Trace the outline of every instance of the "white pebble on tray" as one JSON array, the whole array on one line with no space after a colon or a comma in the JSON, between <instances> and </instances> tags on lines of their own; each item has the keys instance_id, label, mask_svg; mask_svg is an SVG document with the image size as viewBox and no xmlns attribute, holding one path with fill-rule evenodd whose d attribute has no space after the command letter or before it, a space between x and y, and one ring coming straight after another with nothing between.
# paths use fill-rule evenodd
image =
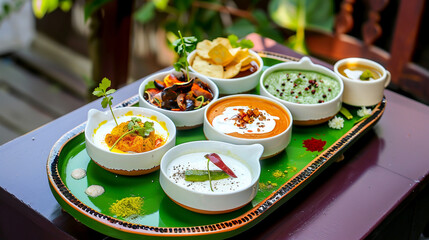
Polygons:
<instances>
[{"instance_id":1,"label":"white pebble on tray","mask_svg":"<svg viewBox=\"0 0 429 240\"><path fill-rule=\"evenodd\" d=\"M76 168L78 169L74 169L71 174L72 177L77 180L84 178L86 176L86 172L85 170L81 168Z\"/></svg>"}]
</instances>

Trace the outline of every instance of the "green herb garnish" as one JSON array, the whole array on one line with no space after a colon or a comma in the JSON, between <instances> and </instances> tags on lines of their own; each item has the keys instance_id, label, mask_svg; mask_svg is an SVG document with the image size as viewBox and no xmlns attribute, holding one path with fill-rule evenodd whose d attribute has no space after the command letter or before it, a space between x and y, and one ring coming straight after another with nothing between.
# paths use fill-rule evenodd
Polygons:
<instances>
[{"instance_id":1,"label":"green herb garnish","mask_svg":"<svg viewBox=\"0 0 429 240\"><path fill-rule=\"evenodd\" d=\"M174 49L179 56L179 58L175 64L173 65L176 71L180 71L180 70L185 68L188 81L189 81L189 64L187 60L188 54L194 50L195 50L197 43L197 38L193 36L187 37L183 37L180 31L178 31L180 38L173 42Z\"/></svg>"},{"instance_id":2,"label":"green herb garnish","mask_svg":"<svg viewBox=\"0 0 429 240\"><path fill-rule=\"evenodd\" d=\"M369 114L367 115L365 115L359 119L355 121L354 125L362 121L372 115Z\"/></svg>"},{"instance_id":3,"label":"green herb garnish","mask_svg":"<svg viewBox=\"0 0 429 240\"><path fill-rule=\"evenodd\" d=\"M201 182L209 180L209 173L212 180L219 180L224 179L229 177L230 176L223 171L221 170L213 170L209 171L205 170L186 170L185 173L185 181Z\"/></svg>"},{"instance_id":4,"label":"green herb garnish","mask_svg":"<svg viewBox=\"0 0 429 240\"><path fill-rule=\"evenodd\" d=\"M104 77L98 87L95 88L92 94L98 97L104 97L101 103L101 104L103 108L107 108L108 105L109 107L111 112L114 120L117 126L118 126L118 124L113 112L112 107L111 108L112 104L113 97L108 95L112 94L116 91L115 89L111 89L107 90L111 85L111 81L109 79L105 78Z\"/></svg>"},{"instance_id":5,"label":"green herb garnish","mask_svg":"<svg viewBox=\"0 0 429 240\"><path fill-rule=\"evenodd\" d=\"M153 125L155 123L147 121L145 122L144 123L142 127L139 123L142 121L141 119L136 117L132 117L130 121L127 126L127 127L129 131L124 133L122 136L120 136L112 146L110 149L111 152L113 148L114 148L119 141L127 135L132 133L137 134L143 137L148 137L152 131L154 131Z\"/></svg>"},{"instance_id":6,"label":"green herb garnish","mask_svg":"<svg viewBox=\"0 0 429 240\"><path fill-rule=\"evenodd\" d=\"M236 35L230 35L229 34L228 39L230 43L233 48L239 47L244 48L253 48L254 46L253 42L251 40L247 39L242 39L240 42L239 39Z\"/></svg>"},{"instance_id":7,"label":"green herb garnish","mask_svg":"<svg viewBox=\"0 0 429 240\"><path fill-rule=\"evenodd\" d=\"M197 97L196 100L201 102L199 106L198 106L193 109L198 109L202 107L204 102L204 97L205 96L201 95Z\"/></svg>"},{"instance_id":8,"label":"green herb garnish","mask_svg":"<svg viewBox=\"0 0 429 240\"><path fill-rule=\"evenodd\" d=\"M210 160L208 158L207 163L207 169L209 182L211 191L214 192L213 188L212 187L212 181L210 172L209 167Z\"/></svg>"},{"instance_id":9,"label":"green herb garnish","mask_svg":"<svg viewBox=\"0 0 429 240\"><path fill-rule=\"evenodd\" d=\"M370 70L366 70L360 75L359 79L360 77L360 80L366 80L364 81L371 79L369 78L374 78L374 77L371 71Z\"/></svg>"},{"instance_id":10,"label":"green herb garnish","mask_svg":"<svg viewBox=\"0 0 429 240\"><path fill-rule=\"evenodd\" d=\"M347 108L343 107L341 107L340 112L345 117L349 120L353 118L352 114L351 114Z\"/></svg>"}]
</instances>

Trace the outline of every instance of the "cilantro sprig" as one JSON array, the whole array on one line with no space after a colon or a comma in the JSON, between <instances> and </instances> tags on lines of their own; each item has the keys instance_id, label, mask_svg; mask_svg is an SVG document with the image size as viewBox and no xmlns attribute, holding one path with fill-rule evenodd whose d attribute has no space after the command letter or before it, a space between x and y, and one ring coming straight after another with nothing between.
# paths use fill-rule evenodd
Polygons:
<instances>
[{"instance_id":1,"label":"cilantro sprig","mask_svg":"<svg viewBox=\"0 0 429 240\"><path fill-rule=\"evenodd\" d=\"M104 77L98 87L95 88L92 94L98 97L104 97L101 103L101 104L103 108L107 108L108 105L109 107L111 112L114 120L117 126L118 126L118 124L113 112L112 107L112 103L113 97L108 95L115 93L116 91L115 89L111 89L107 90L111 85L111 81L109 79L105 78Z\"/></svg>"},{"instance_id":2,"label":"cilantro sprig","mask_svg":"<svg viewBox=\"0 0 429 240\"><path fill-rule=\"evenodd\" d=\"M240 42L239 39L235 34L234 36L233 34L228 36L228 39L230 43L233 48L239 47L244 48L252 48L254 47L254 43L251 40L247 39L242 39Z\"/></svg>"},{"instance_id":3,"label":"cilantro sprig","mask_svg":"<svg viewBox=\"0 0 429 240\"><path fill-rule=\"evenodd\" d=\"M127 126L127 127L129 131L126 132L117 139L110 149L110 152L116 146L119 141L127 135L133 133L139 135L143 137L147 137L151 134L150 133L154 131L154 126L153 128L154 123L149 121L144 122L143 127L139 124L142 120L141 119L136 117L132 117Z\"/></svg>"},{"instance_id":4,"label":"cilantro sprig","mask_svg":"<svg viewBox=\"0 0 429 240\"><path fill-rule=\"evenodd\" d=\"M180 71L180 70L185 68L188 81L190 80L189 75L189 64L187 60L188 54L194 50L195 50L197 43L197 38L193 36L187 37L183 37L180 31L178 31L179 35L180 38L174 41L173 44L175 52L179 55L179 58L175 64L173 65L176 71Z\"/></svg>"}]
</instances>

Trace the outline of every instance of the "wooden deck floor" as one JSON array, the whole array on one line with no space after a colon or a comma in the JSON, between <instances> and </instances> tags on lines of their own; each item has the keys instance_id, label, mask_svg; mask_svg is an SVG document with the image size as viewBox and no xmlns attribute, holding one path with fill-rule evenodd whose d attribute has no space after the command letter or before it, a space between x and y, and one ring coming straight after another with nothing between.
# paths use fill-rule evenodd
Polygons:
<instances>
[{"instance_id":1,"label":"wooden deck floor","mask_svg":"<svg viewBox=\"0 0 429 240\"><path fill-rule=\"evenodd\" d=\"M83 74L78 74L70 67L64 67L64 62L62 63L49 57L49 52L43 49L47 39L43 39L38 38L31 48L17 51L6 55L0 56L0 145L5 143L19 136L29 132L79 107L87 103L86 97L87 89L84 79L84 74L89 74L88 70L90 66L85 66L89 61L74 58L70 55L66 57L62 56L62 60L73 61L75 65L84 64L75 68ZM50 43L49 51L60 52L63 54L67 50L59 49L54 43Z\"/></svg>"}]
</instances>

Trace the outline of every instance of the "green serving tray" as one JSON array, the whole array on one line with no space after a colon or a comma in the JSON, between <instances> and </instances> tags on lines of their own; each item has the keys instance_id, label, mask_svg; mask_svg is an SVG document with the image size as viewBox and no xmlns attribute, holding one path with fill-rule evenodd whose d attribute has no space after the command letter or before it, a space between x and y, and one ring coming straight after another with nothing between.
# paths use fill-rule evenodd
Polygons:
<instances>
[{"instance_id":1,"label":"green serving tray","mask_svg":"<svg viewBox=\"0 0 429 240\"><path fill-rule=\"evenodd\" d=\"M109 236L122 239L140 239L166 237L173 237L211 239L221 239L233 236L255 225L288 200L299 191L327 167L341 157L343 152L363 134L371 128L381 117L385 108L386 98L373 108L372 115L364 120L356 123L359 118L356 113L358 108L346 106L355 118L345 121L344 128L340 130L336 130L329 128L327 123L316 126L306 127L293 126L292 139L288 147L281 153L269 159L261 160L260 188L256 196L251 203L240 209L226 214L210 215L199 214L185 209L176 204L166 196L159 183L159 171L146 175L134 177L117 175L104 170L92 161L85 150L84 123L69 131L56 142L51 151L47 163L47 172L52 193L61 206L76 219L91 228ZM144 200L142 216L123 219L115 216L109 210L110 206L118 200L131 196L141 196ZM199 140L205 140L202 127L189 130L181 130L177 132L176 144ZM282 55L265 52L260 52L266 67L285 61L296 61L297 59ZM309 152L303 145L303 141L312 138L327 141L322 152ZM92 198L85 194L86 187L96 184L105 187L105 193L98 197ZM87 169L87 176L80 180L76 180L71 177L71 172L77 168ZM118 105L120 107L138 105L138 94ZM258 88L251 93L259 94Z\"/></svg>"}]
</instances>

